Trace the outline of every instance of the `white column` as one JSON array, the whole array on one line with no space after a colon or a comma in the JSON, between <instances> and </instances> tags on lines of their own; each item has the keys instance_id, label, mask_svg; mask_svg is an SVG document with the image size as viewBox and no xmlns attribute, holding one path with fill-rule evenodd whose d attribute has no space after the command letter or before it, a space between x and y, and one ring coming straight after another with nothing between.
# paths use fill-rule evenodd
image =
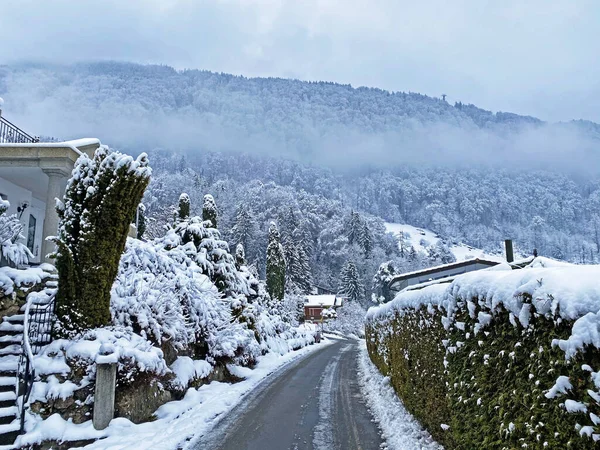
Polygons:
<instances>
[{"instance_id":1,"label":"white column","mask_svg":"<svg viewBox=\"0 0 600 450\"><path fill-rule=\"evenodd\" d=\"M55 198L62 199L64 186L65 186L68 174L64 171L59 169L43 169L43 172L49 177L46 201L46 208L43 229L42 256L41 261L48 263L53 263L53 260L46 256L55 250L55 244L45 239L49 236L56 236L58 229L58 215L55 208Z\"/></svg>"}]
</instances>

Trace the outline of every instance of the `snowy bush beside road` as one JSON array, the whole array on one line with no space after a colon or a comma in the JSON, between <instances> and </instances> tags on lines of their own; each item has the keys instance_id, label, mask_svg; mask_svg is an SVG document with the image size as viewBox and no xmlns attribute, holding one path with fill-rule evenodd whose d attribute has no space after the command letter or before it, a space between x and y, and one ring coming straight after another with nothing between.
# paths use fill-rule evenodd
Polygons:
<instances>
[{"instance_id":1,"label":"snowy bush beside road","mask_svg":"<svg viewBox=\"0 0 600 450\"><path fill-rule=\"evenodd\" d=\"M600 288L597 283L600 273L599 266L572 266L538 258L526 269L512 271L507 264L457 277L451 284L430 286L421 290L401 293L390 303L370 309L367 316L367 343L372 360L384 374L390 377L392 385L409 411L426 426L436 440L448 448L483 448L498 449L510 447L595 448L600 438L600 332Z\"/></svg>"}]
</instances>

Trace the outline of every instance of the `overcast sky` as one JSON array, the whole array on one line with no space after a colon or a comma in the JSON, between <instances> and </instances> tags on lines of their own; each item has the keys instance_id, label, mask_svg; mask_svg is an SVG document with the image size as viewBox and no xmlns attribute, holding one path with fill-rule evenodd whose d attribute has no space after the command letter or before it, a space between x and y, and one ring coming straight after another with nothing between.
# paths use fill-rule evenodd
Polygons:
<instances>
[{"instance_id":1,"label":"overcast sky","mask_svg":"<svg viewBox=\"0 0 600 450\"><path fill-rule=\"evenodd\" d=\"M551 121L584 118L600 122L600 2L593 0L409 0L37 0L0 0L0 64L22 60L71 61L108 59L167 64L180 68L198 68L252 76L273 76L332 81L422 93L434 96L446 93L449 101L461 100L489 109L529 114Z\"/></svg>"}]
</instances>

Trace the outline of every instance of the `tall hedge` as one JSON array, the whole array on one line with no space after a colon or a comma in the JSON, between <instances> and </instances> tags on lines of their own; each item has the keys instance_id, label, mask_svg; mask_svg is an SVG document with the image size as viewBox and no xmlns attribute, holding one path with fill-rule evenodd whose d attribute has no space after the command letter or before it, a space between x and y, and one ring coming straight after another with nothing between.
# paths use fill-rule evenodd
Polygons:
<instances>
[{"instance_id":1,"label":"tall hedge","mask_svg":"<svg viewBox=\"0 0 600 450\"><path fill-rule=\"evenodd\" d=\"M149 182L151 172L145 153L136 159L110 150L106 147L99 147L92 160L85 153L78 160L68 183L63 203L58 201L59 231L55 241L57 248L55 255L59 278L59 284L56 298L58 315L66 330L78 330L110 324L110 291L117 274L121 256L124 250L131 220Z\"/></svg>"},{"instance_id":2,"label":"tall hedge","mask_svg":"<svg viewBox=\"0 0 600 450\"><path fill-rule=\"evenodd\" d=\"M435 304L418 304L388 309L386 314L371 314L366 329L368 350L372 360L382 373L390 377L392 385L408 410L428 429L434 438L448 449L505 449L528 448L561 449L592 449L600 445L600 373L600 350L590 344L567 359L564 351L556 344L566 341L572 334L575 320L564 319L558 307L554 312L538 313L532 303L532 296L522 292L515 301L531 314L524 324L500 302L480 297L463 298L457 297ZM561 389L560 377L572 385L567 389ZM452 289L442 295L451 295Z\"/></svg>"}]
</instances>

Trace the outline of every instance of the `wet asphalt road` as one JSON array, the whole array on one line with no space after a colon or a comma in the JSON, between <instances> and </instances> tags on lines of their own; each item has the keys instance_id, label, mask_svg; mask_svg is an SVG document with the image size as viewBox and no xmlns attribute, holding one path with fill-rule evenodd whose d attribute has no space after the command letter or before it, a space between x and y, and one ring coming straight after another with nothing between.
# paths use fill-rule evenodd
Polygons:
<instances>
[{"instance_id":1,"label":"wet asphalt road","mask_svg":"<svg viewBox=\"0 0 600 450\"><path fill-rule=\"evenodd\" d=\"M263 383L235 410L221 421L208 435L201 437L194 447L195 450L377 450L382 442L379 431L364 403L356 378L358 345L353 341L339 340L333 344L315 352L288 367Z\"/></svg>"}]
</instances>

